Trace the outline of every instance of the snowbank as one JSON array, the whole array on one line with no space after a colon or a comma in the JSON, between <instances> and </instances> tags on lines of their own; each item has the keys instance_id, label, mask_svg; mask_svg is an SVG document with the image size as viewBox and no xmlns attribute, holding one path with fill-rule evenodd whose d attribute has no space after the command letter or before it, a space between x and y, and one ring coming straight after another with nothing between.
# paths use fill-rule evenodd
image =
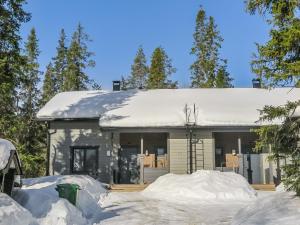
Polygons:
<instances>
[{"instance_id":1,"label":"snowbank","mask_svg":"<svg viewBox=\"0 0 300 225\"><path fill-rule=\"evenodd\" d=\"M29 179L24 179L22 189L17 191L14 196L15 200L31 212L33 216L37 218L40 224L74 224L83 225L98 219L99 216L102 209L98 203L106 194L106 190L101 183L88 176L66 175L68 176L53 176ZM77 207L75 207L70 203L67 200L59 198L56 189L55 191L56 186L61 183L71 183L78 184L81 189L78 195Z\"/></svg>"},{"instance_id":2,"label":"snowbank","mask_svg":"<svg viewBox=\"0 0 300 225\"><path fill-rule=\"evenodd\" d=\"M6 194L0 193L0 225L37 225L38 223L32 216L30 212L29 212L8 196Z\"/></svg>"},{"instance_id":3,"label":"snowbank","mask_svg":"<svg viewBox=\"0 0 300 225\"><path fill-rule=\"evenodd\" d=\"M291 193L285 192L277 192L265 197L259 198L256 201L245 208L241 209L234 217L233 220L232 225L276 225L295 225L300 223L300 198Z\"/></svg>"},{"instance_id":4,"label":"snowbank","mask_svg":"<svg viewBox=\"0 0 300 225\"><path fill-rule=\"evenodd\" d=\"M189 199L200 200L248 200L256 198L256 192L241 175L231 172L225 172L204 170L200 170L190 175L182 175L168 174L160 177L153 183L148 186L142 193L145 196L152 198L162 199L170 201L185 201Z\"/></svg>"},{"instance_id":5,"label":"snowbank","mask_svg":"<svg viewBox=\"0 0 300 225\"><path fill-rule=\"evenodd\" d=\"M11 150L15 150L15 147L10 141L3 139L0 138L0 170L4 169L6 166L8 162L11 152Z\"/></svg>"}]
</instances>

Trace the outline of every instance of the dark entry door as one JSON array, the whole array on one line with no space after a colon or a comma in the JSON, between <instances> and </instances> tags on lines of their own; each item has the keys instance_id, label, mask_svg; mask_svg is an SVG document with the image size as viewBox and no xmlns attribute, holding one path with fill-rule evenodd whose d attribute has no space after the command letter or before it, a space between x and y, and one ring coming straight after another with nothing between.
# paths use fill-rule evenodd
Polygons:
<instances>
[{"instance_id":1,"label":"dark entry door","mask_svg":"<svg viewBox=\"0 0 300 225\"><path fill-rule=\"evenodd\" d=\"M135 184L139 182L139 177L138 158L138 147L133 147L123 146L119 151L119 172L120 176L119 179L119 183L128 184Z\"/></svg>"}]
</instances>

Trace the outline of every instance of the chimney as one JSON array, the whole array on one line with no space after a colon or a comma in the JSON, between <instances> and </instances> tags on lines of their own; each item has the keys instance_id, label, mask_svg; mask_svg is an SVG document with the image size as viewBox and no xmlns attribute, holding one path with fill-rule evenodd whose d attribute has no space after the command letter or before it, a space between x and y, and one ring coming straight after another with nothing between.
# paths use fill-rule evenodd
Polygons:
<instances>
[{"instance_id":1,"label":"chimney","mask_svg":"<svg viewBox=\"0 0 300 225\"><path fill-rule=\"evenodd\" d=\"M115 80L114 82L113 80L113 91L120 91L121 87L121 82L119 80Z\"/></svg>"},{"instance_id":2,"label":"chimney","mask_svg":"<svg viewBox=\"0 0 300 225\"><path fill-rule=\"evenodd\" d=\"M259 78L255 78L257 79L252 79L252 82L253 88L261 88L261 79Z\"/></svg>"}]
</instances>

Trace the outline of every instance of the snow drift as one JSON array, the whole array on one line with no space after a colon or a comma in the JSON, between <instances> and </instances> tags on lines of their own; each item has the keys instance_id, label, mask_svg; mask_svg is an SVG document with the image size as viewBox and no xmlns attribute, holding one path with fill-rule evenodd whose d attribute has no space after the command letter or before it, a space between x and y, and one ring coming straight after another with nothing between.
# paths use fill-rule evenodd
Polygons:
<instances>
[{"instance_id":1,"label":"snow drift","mask_svg":"<svg viewBox=\"0 0 300 225\"><path fill-rule=\"evenodd\" d=\"M91 223L95 220L98 220L97 214L99 216L102 209L97 203L101 198L106 195L106 190L101 183L88 176L66 175L68 176L53 176L29 179L24 180L22 189L17 191L14 196L15 200L31 212L34 217L36 217L40 224L74 224L81 225ZM74 206L66 200L58 197L58 193L55 189L57 185L62 183L71 183L78 184L81 189L78 194L77 207Z\"/></svg>"},{"instance_id":2,"label":"snow drift","mask_svg":"<svg viewBox=\"0 0 300 225\"><path fill-rule=\"evenodd\" d=\"M30 212L29 212L8 196L6 194L0 193L0 225L37 225L38 223L32 216Z\"/></svg>"},{"instance_id":3,"label":"snow drift","mask_svg":"<svg viewBox=\"0 0 300 225\"><path fill-rule=\"evenodd\" d=\"M246 207L242 209L234 216L233 220L232 225L273 225L277 224L284 225L295 225L300 223L300 198L295 196L293 193L283 192L277 192L265 197L259 198L253 203Z\"/></svg>"},{"instance_id":4,"label":"snow drift","mask_svg":"<svg viewBox=\"0 0 300 225\"><path fill-rule=\"evenodd\" d=\"M189 199L206 200L248 200L256 198L256 192L248 183L245 178L238 174L231 172L225 172L204 170L200 170L190 175L182 175L168 174L160 177L153 183L148 186L142 193L145 196L151 198L162 199L170 201L185 201Z\"/></svg>"},{"instance_id":5,"label":"snow drift","mask_svg":"<svg viewBox=\"0 0 300 225\"><path fill-rule=\"evenodd\" d=\"M11 152L11 150L15 150L15 147L10 141L3 139L0 138L0 170L4 169L6 166L8 162Z\"/></svg>"}]
</instances>

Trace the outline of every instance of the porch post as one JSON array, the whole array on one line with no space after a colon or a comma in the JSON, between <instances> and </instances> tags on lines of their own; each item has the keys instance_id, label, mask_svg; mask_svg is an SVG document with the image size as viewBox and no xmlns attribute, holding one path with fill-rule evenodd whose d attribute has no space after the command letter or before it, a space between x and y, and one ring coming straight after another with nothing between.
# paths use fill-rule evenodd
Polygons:
<instances>
[{"instance_id":1,"label":"porch post","mask_svg":"<svg viewBox=\"0 0 300 225\"><path fill-rule=\"evenodd\" d=\"M269 160L269 183L272 184L274 183L273 176L273 160ZM273 145L269 144L269 152L268 150L269 154L270 156L272 152L272 146Z\"/></svg>"},{"instance_id":2,"label":"porch post","mask_svg":"<svg viewBox=\"0 0 300 225\"><path fill-rule=\"evenodd\" d=\"M140 141L140 158L139 156L140 160L140 179L139 183L142 184L144 184L144 151L143 147L144 145L143 134L141 134Z\"/></svg>"},{"instance_id":3,"label":"porch post","mask_svg":"<svg viewBox=\"0 0 300 225\"><path fill-rule=\"evenodd\" d=\"M239 165L239 174L242 174L244 177L244 158L242 152L242 142L241 137L238 137L238 149Z\"/></svg>"}]
</instances>

